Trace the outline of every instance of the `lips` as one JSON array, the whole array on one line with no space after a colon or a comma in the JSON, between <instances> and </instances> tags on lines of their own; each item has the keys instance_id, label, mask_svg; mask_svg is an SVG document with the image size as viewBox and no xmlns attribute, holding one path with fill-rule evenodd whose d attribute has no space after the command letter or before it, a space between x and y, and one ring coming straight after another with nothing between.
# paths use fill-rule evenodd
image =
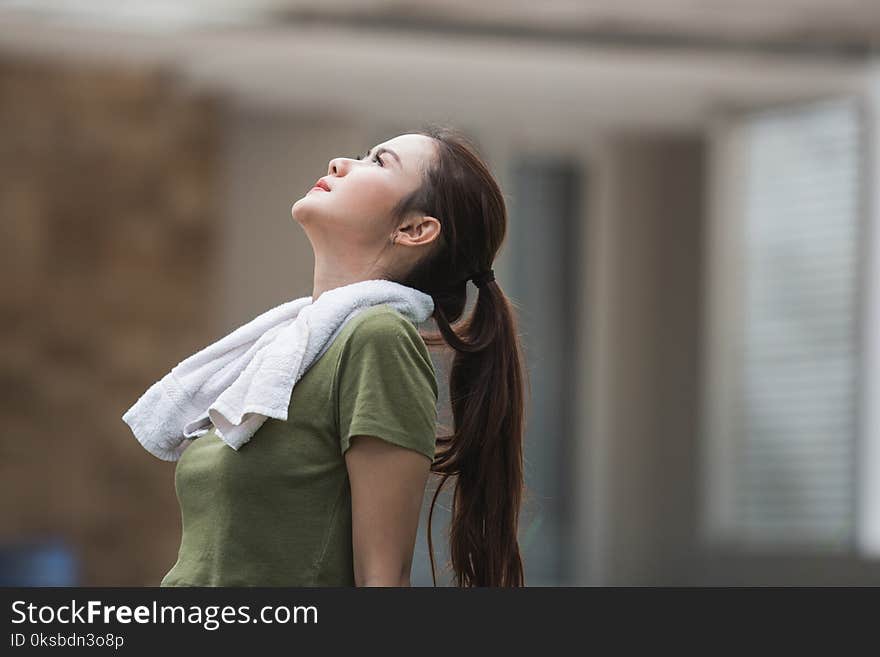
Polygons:
<instances>
[{"instance_id":1,"label":"lips","mask_svg":"<svg viewBox=\"0 0 880 657\"><path fill-rule=\"evenodd\" d=\"M321 177L315 184L313 188L316 187L323 189L328 192L332 190L331 189L328 183L322 178Z\"/></svg>"}]
</instances>

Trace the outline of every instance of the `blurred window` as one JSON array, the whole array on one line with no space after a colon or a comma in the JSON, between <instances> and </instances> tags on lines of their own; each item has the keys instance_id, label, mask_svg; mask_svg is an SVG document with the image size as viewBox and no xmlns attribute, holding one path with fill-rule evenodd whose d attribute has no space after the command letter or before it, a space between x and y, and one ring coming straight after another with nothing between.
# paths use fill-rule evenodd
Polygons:
<instances>
[{"instance_id":1,"label":"blurred window","mask_svg":"<svg viewBox=\"0 0 880 657\"><path fill-rule=\"evenodd\" d=\"M745 547L781 545L825 549L849 549L856 532L859 363L860 359L861 249L863 234L863 118L857 101L843 99L763 111L731 120L719 130L715 153L715 224L711 229L709 289L710 323L708 427L711 449L707 481L709 525L714 534Z\"/></svg>"}]
</instances>

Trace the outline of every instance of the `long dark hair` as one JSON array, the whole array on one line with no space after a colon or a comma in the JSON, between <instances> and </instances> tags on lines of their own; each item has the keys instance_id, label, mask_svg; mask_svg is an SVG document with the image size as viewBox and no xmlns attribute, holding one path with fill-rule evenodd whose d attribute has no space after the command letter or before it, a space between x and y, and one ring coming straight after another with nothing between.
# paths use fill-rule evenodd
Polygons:
<instances>
[{"instance_id":1,"label":"long dark hair","mask_svg":"<svg viewBox=\"0 0 880 657\"><path fill-rule=\"evenodd\" d=\"M430 523L440 490L450 477L455 479L449 535L451 562L458 586L524 587L524 574L517 536L519 511L524 491L523 471L524 397L525 371L512 304L496 281L486 282L479 290L472 313L461 321L467 299L467 284L471 276L490 268L504 239L507 226L507 213L501 189L474 144L458 130L445 125L430 124L407 132L434 138L437 156L424 168L422 185L399 202L392 216L396 222L416 211L435 217L441 224L441 234L430 252L420 260L401 282L431 295L435 304L433 316L439 332L421 334L427 345L455 350L448 379L453 423L451 434L437 436L437 453L430 470L441 477L428 516L428 540L433 582L437 586Z\"/></svg>"}]
</instances>

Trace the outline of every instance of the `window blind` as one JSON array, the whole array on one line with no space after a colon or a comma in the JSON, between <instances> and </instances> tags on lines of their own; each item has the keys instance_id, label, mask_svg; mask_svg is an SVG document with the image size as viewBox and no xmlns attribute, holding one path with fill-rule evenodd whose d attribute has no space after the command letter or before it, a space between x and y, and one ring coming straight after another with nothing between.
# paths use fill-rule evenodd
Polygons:
<instances>
[{"instance_id":1,"label":"window blind","mask_svg":"<svg viewBox=\"0 0 880 657\"><path fill-rule=\"evenodd\" d=\"M861 110L855 101L837 100L756 113L743 119L740 182L743 229L739 267L742 295L737 332L741 371L736 374L739 395L734 396L740 436L732 466L736 468L733 518L738 538L750 545L788 544L847 548L853 540L856 524L856 462L859 339L862 142Z\"/></svg>"}]
</instances>

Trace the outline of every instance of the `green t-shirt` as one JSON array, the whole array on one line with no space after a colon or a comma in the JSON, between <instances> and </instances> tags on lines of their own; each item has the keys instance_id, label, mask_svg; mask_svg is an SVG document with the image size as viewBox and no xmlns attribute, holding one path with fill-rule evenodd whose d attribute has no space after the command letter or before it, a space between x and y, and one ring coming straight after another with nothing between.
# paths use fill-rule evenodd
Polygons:
<instances>
[{"instance_id":1,"label":"green t-shirt","mask_svg":"<svg viewBox=\"0 0 880 657\"><path fill-rule=\"evenodd\" d=\"M388 304L367 308L348 321L330 345L293 387L286 421L269 418L237 452L220 440L213 429L194 440L177 461L174 484L181 510L182 537L177 561L159 586L354 586L350 485L343 455L353 435L371 435L419 452L432 459L435 452L437 385L432 360L416 326Z\"/></svg>"}]
</instances>

